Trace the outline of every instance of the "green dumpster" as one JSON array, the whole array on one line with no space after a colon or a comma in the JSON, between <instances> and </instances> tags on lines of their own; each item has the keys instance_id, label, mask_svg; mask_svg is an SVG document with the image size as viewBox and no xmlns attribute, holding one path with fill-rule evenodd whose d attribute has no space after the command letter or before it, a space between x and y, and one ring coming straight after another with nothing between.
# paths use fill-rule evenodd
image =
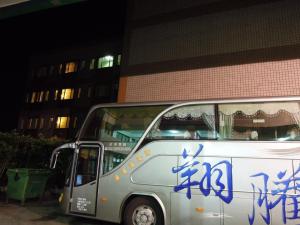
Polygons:
<instances>
[{"instance_id":1,"label":"green dumpster","mask_svg":"<svg viewBox=\"0 0 300 225\"><path fill-rule=\"evenodd\" d=\"M23 205L26 199L35 198L39 197L41 198L44 192L47 181L50 174L50 171L46 169L36 169L20 168L15 169L8 169L7 172L8 178L8 182L7 195L8 199L20 200Z\"/></svg>"}]
</instances>

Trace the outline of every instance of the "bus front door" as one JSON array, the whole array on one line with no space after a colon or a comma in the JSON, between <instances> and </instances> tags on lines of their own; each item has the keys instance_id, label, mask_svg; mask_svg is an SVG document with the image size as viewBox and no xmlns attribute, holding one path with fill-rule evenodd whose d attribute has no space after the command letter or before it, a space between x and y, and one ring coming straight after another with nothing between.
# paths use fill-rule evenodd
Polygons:
<instances>
[{"instance_id":1,"label":"bus front door","mask_svg":"<svg viewBox=\"0 0 300 225\"><path fill-rule=\"evenodd\" d=\"M70 213L87 215L88 216L96 216L97 197L98 183L100 172L100 166L102 151L101 145L97 144L81 144L77 149L77 156L74 165L74 169L72 186L70 204Z\"/></svg>"}]
</instances>

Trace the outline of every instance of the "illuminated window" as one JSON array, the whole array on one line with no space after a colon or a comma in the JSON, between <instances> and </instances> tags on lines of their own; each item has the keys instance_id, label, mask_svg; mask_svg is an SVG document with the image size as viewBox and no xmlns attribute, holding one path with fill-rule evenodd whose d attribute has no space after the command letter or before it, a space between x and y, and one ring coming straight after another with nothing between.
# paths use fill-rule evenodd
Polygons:
<instances>
[{"instance_id":1,"label":"illuminated window","mask_svg":"<svg viewBox=\"0 0 300 225\"><path fill-rule=\"evenodd\" d=\"M58 98L59 90L55 90L54 100L57 100Z\"/></svg>"},{"instance_id":2,"label":"illuminated window","mask_svg":"<svg viewBox=\"0 0 300 225\"><path fill-rule=\"evenodd\" d=\"M45 101L48 101L49 99L49 91L46 91L45 94Z\"/></svg>"},{"instance_id":3,"label":"illuminated window","mask_svg":"<svg viewBox=\"0 0 300 225\"><path fill-rule=\"evenodd\" d=\"M42 102L43 101L44 91L41 91L40 93L39 91L38 102Z\"/></svg>"},{"instance_id":4,"label":"illuminated window","mask_svg":"<svg viewBox=\"0 0 300 225\"><path fill-rule=\"evenodd\" d=\"M66 64L65 73L69 73L76 72L77 68L77 63L73 62L70 62Z\"/></svg>"},{"instance_id":5,"label":"illuminated window","mask_svg":"<svg viewBox=\"0 0 300 225\"><path fill-rule=\"evenodd\" d=\"M106 56L99 58L98 63L98 68L102 68L111 67L113 66L113 56Z\"/></svg>"},{"instance_id":6,"label":"illuminated window","mask_svg":"<svg viewBox=\"0 0 300 225\"><path fill-rule=\"evenodd\" d=\"M121 63L121 55L118 55L117 61L117 65L120 65Z\"/></svg>"},{"instance_id":7,"label":"illuminated window","mask_svg":"<svg viewBox=\"0 0 300 225\"><path fill-rule=\"evenodd\" d=\"M73 97L74 89L62 89L61 95L60 99L63 100L73 99Z\"/></svg>"},{"instance_id":8,"label":"illuminated window","mask_svg":"<svg viewBox=\"0 0 300 225\"><path fill-rule=\"evenodd\" d=\"M41 130L44 126L44 118L40 118L39 130L40 128Z\"/></svg>"},{"instance_id":9,"label":"illuminated window","mask_svg":"<svg viewBox=\"0 0 300 225\"><path fill-rule=\"evenodd\" d=\"M78 88L77 98L80 98L81 94L81 88Z\"/></svg>"},{"instance_id":10,"label":"illuminated window","mask_svg":"<svg viewBox=\"0 0 300 225\"><path fill-rule=\"evenodd\" d=\"M95 59L91 59L89 67L90 70L94 69L95 63Z\"/></svg>"},{"instance_id":11,"label":"illuminated window","mask_svg":"<svg viewBox=\"0 0 300 225\"><path fill-rule=\"evenodd\" d=\"M31 97L31 101L29 102L34 103L35 102L37 94L36 92L33 92Z\"/></svg>"},{"instance_id":12,"label":"illuminated window","mask_svg":"<svg viewBox=\"0 0 300 225\"><path fill-rule=\"evenodd\" d=\"M68 128L69 126L69 117L57 117L56 126L56 128Z\"/></svg>"}]
</instances>

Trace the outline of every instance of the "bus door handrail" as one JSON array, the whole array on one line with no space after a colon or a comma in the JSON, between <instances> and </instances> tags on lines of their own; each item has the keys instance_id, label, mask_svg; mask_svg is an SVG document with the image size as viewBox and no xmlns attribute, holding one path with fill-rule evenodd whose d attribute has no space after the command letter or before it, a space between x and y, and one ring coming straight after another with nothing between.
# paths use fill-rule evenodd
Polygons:
<instances>
[{"instance_id":1,"label":"bus door handrail","mask_svg":"<svg viewBox=\"0 0 300 225\"><path fill-rule=\"evenodd\" d=\"M57 160L59 155L63 149L70 149L70 148L75 150L75 144L74 142L72 143L67 143L60 146L53 150L50 161L50 169L55 169L56 167Z\"/></svg>"}]
</instances>

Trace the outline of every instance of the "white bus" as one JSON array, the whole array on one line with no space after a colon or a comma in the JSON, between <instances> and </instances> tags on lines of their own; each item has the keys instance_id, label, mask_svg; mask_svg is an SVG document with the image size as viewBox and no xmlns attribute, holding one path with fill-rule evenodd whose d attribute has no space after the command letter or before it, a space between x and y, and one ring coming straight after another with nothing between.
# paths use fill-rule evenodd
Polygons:
<instances>
[{"instance_id":1,"label":"white bus","mask_svg":"<svg viewBox=\"0 0 300 225\"><path fill-rule=\"evenodd\" d=\"M51 167L55 168L59 153L65 149L74 148L74 154L66 180L64 191L59 200L66 214L131 225L238 225L242 224L257 225L270 224L274 225L291 224L300 224L300 97L284 98L210 101L197 101L181 103L116 104L98 105L91 109L74 143L66 144L54 150L51 160Z\"/></svg>"}]
</instances>

